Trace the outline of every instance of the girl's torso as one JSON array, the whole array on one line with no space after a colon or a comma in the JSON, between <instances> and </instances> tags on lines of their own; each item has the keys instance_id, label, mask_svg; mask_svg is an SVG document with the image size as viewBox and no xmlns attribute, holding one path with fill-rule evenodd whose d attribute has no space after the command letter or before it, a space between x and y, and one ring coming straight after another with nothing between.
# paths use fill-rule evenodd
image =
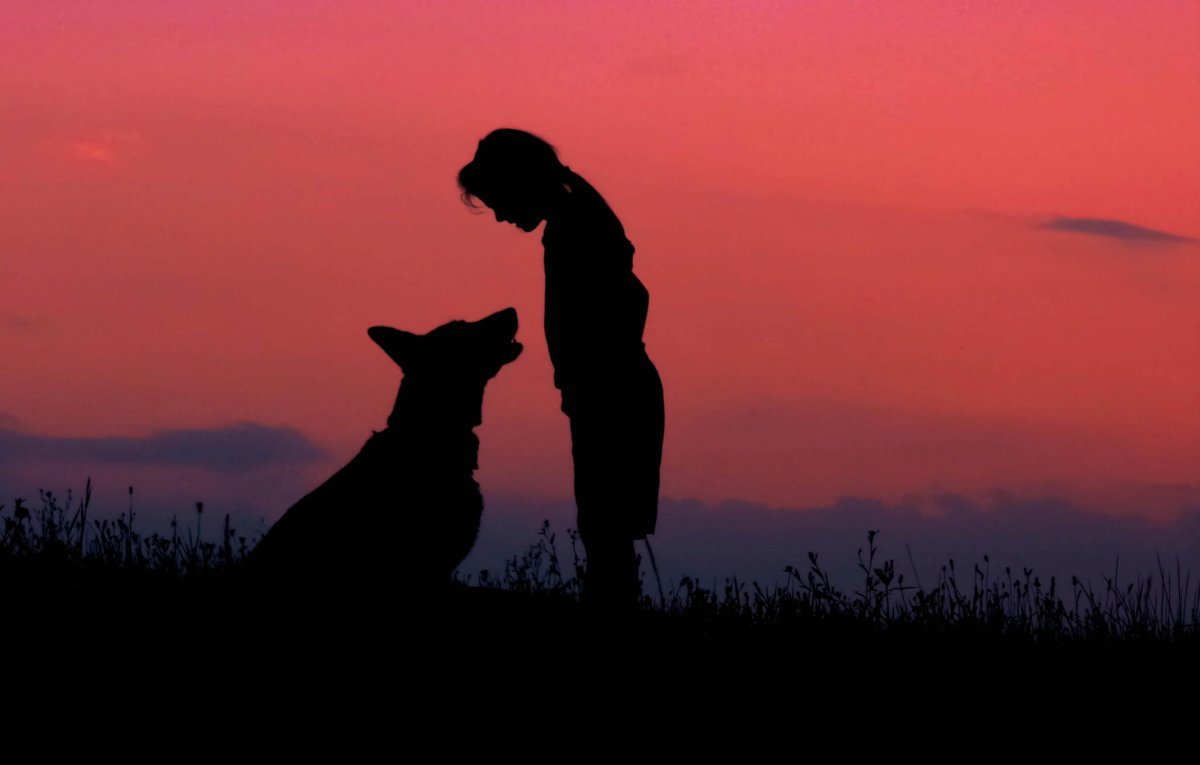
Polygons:
<instances>
[{"instance_id":1,"label":"girl's torso","mask_svg":"<svg viewBox=\"0 0 1200 765\"><path fill-rule=\"evenodd\" d=\"M593 388L607 388L622 378L636 378L636 370L649 363L642 338L648 310L648 291L632 271L633 248L616 216L593 190L582 188L573 190L566 206L547 222L543 236L546 285L544 322L548 348L555 371L555 385L566 393L570 388L578 392Z\"/></svg>"}]
</instances>

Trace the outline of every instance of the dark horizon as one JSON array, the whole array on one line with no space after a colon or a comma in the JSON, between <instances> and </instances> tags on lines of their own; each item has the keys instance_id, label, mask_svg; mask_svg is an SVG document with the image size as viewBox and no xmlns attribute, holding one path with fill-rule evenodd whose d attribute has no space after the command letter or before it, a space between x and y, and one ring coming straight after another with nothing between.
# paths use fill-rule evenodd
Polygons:
<instances>
[{"instance_id":1,"label":"dark horizon","mask_svg":"<svg viewBox=\"0 0 1200 765\"><path fill-rule=\"evenodd\" d=\"M881 555L893 559L909 585L915 583L912 562L927 587L951 558L963 576L990 557L993 578L1009 566L1015 575L1028 566L1045 585L1055 575L1061 588L1073 575L1097 585L1117 573L1123 581L1158 574L1160 562L1173 576L1177 565L1200 580L1200 497L1187 510L1171 520L1099 513L1047 495L1021 495L999 489L985 496L927 495L904 502L887 502L866 497L845 497L826 506L784 509L731 500L719 503L662 497L659 514L670 533L649 537L665 584L687 575L709 587L733 576L743 582L784 583L783 567L793 565L807 572L807 552L817 552L822 565L842 587L859 581L855 551L866 546L867 532L875 529ZM488 494L477 543L458 570L475 577L481 569L502 572L504 563L536 543L544 520L549 520L564 564L570 561L568 529L574 527L574 501ZM181 494L171 501L134 489L135 526L138 532L168 534L173 517L190 533L199 524L206 539L216 540L226 512L238 534L251 538L268 530L279 508L257 511L233 502L205 502L203 517L196 518L196 501ZM128 509L127 487L105 484L102 478L93 481L92 519L114 519ZM0 483L0 505L11 511L14 497L23 497L28 508L40 506L37 492L14 494ZM348 507L345 532L363 531L365 519ZM638 543L649 594L654 586L642 544ZM71 492L77 501L83 493L83 480ZM50 491L61 501L66 499L65 489Z\"/></svg>"}]
</instances>

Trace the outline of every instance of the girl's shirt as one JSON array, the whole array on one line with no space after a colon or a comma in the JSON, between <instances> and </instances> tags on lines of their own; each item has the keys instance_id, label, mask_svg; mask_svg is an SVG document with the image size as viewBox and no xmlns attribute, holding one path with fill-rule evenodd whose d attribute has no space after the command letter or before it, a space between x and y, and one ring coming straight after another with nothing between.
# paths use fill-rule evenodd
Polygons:
<instances>
[{"instance_id":1,"label":"girl's shirt","mask_svg":"<svg viewBox=\"0 0 1200 765\"><path fill-rule=\"evenodd\" d=\"M643 334L648 308L648 292L632 271L633 244L626 238L621 222L595 190L580 177L571 172L569 200L553 219L547 221L543 235L546 286L544 323L548 348L555 371L555 386L563 391L563 409L570 415L574 396L602 390L628 376L628 368L645 357Z\"/></svg>"}]
</instances>

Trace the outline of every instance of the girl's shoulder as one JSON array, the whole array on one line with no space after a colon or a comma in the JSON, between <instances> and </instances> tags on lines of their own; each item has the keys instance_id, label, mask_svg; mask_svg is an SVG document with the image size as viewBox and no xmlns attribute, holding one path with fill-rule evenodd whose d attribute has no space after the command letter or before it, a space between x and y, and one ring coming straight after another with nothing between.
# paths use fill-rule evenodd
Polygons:
<instances>
[{"instance_id":1,"label":"girl's shoulder","mask_svg":"<svg viewBox=\"0 0 1200 765\"><path fill-rule=\"evenodd\" d=\"M626 236L623 226L613 211L601 201L598 205L587 199L585 195L572 194L568 202L552 220L548 220L543 231L542 243L548 247L575 247L628 249L632 255L633 246Z\"/></svg>"}]
</instances>

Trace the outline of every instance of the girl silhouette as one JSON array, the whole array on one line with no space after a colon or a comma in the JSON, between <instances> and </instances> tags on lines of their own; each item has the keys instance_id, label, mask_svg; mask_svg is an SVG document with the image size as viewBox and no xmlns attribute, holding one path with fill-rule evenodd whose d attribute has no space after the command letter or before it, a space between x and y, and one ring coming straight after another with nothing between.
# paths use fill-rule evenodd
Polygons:
<instances>
[{"instance_id":1,"label":"girl silhouette","mask_svg":"<svg viewBox=\"0 0 1200 765\"><path fill-rule=\"evenodd\" d=\"M634 542L655 531L664 425L663 384L641 341L648 310L648 292L632 271L633 248L615 214L594 187L559 160L554 148L540 137L517 129L498 129L481 139L473 160L461 169L457 178L464 202L474 208L477 200L494 211L497 222L508 222L529 233L545 220L543 236L545 278L545 335L564 412L570 420L578 530L586 551L587 563L583 595L585 602L603 606L629 606L635 602L640 589Z\"/></svg>"}]
</instances>

